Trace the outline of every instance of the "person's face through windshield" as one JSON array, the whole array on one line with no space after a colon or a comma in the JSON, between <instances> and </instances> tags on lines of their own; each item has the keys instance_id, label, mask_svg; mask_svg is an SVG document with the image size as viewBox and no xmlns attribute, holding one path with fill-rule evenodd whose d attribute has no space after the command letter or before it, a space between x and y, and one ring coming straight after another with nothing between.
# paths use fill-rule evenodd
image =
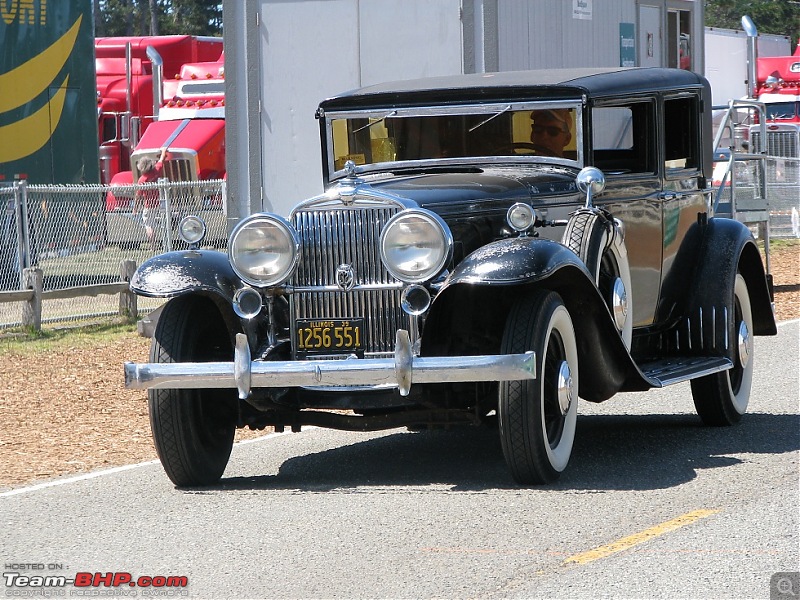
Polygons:
<instances>
[{"instance_id":1,"label":"person's face through windshield","mask_svg":"<svg viewBox=\"0 0 800 600\"><path fill-rule=\"evenodd\" d=\"M539 154L559 157L563 157L565 148L570 142L572 138L569 124L571 119L569 111L564 109L533 111L531 115L532 122L531 129L531 141L537 148Z\"/></svg>"}]
</instances>

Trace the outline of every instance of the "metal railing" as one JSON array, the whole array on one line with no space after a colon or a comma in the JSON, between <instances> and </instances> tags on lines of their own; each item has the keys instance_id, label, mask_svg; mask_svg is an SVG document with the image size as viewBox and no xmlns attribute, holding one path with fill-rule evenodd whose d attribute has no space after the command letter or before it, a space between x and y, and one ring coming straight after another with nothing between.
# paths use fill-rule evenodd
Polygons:
<instances>
[{"instance_id":1,"label":"metal railing","mask_svg":"<svg viewBox=\"0 0 800 600\"><path fill-rule=\"evenodd\" d=\"M110 291L121 281L120 264L128 260L140 264L154 254L178 248L182 244L176 234L177 223L187 214L197 214L206 220L209 233L204 244L223 249L227 242L226 219L226 183L222 180L181 182L163 181L140 186L74 185L29 185L23 181L0 187L0 204L3 208L0 254L0 329L21 325L22 304L13 293L28 289L24 277L25 270L35 266L42 271L42 323L56 323L119 314L119 298ZM136 201L136 190L148 191L159 201L144 214L142 203ZM163 301L140 297L138 309L142 314L154 309ZM70 290L60 294L56 290Z\"/></svg>"}]
</instances>

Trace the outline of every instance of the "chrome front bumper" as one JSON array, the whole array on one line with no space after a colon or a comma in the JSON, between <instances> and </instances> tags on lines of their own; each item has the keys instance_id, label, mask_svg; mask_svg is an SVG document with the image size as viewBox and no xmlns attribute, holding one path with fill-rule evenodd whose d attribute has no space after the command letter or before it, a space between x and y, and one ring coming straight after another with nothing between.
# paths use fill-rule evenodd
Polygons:
<instances>
[{"instance_id":1,"label":"chrome front bumper","mask_svg":"<svg viewBox=\"0 0 800 600\"><path fill-rule=\"evenodd\" d=\"M281 388L286 387L341 386L363 385L368 386L390 385L398 388L401 395L407 396L413 383L475 382L535 379L535 354L531 352L523 354L441 357L413 357L408 331L397 330L394 359L316 360L292 361L252 361L246 336L237 333L234 362L176 363L125 363L125 386L132 389L201 388L237 388L241 399L247 398L253 387Z\"/></svg>"}]
</instances>

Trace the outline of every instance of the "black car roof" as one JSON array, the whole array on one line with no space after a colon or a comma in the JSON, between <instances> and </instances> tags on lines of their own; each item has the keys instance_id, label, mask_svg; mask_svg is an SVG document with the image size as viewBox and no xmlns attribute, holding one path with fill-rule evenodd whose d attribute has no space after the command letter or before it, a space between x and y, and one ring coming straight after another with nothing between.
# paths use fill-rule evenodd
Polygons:
<instances>
[{"instance_id":1,"label":"black car roof","mask_svg":"<svg viewBox=\"0 0 800 600\"><path fill-rule=\"evenodd\" d=\"M346 92L325 100L319 105L324 111L353 109L371 106L410 106L430 104L522 100L548 98L579 98L585 94L592 97L632 94L658 90L671 90L709 85L704 78L693 72L678 69L654 68L583 68L481 73L407 80L377 84Z\"/></svg>"}]
</instances>

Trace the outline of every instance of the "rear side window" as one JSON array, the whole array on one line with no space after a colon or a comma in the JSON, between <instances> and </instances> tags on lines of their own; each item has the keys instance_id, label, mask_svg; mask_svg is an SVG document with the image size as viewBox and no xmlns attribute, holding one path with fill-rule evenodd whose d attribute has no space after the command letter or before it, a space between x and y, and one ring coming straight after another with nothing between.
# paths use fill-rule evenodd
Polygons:
<instances>
[{"instance_id":1,"label":"rear side window","mask_svg":"<svg viewBox=\"0 0 800 600\"><path fill-rule=\"evenodd\" d=\"M698 121L698 96L665 99L664 106L665 166L667 171L685 169L695 169L699 167L699 162L698 158L700 145L699 140L700 127Z\"/></svg>"},{"instance_id":2,"label":"rear side window","mask_svg":"<svg viewBox=\"0 0 800 600\"><path fill-rule=\"evenodd\" d=\"M626 173L652 173L656 172L655 131L655 106L653 101L609 106L597 106L592 109L592 138L594 165L610 175Z\"/></svg>"}]
</instances>

